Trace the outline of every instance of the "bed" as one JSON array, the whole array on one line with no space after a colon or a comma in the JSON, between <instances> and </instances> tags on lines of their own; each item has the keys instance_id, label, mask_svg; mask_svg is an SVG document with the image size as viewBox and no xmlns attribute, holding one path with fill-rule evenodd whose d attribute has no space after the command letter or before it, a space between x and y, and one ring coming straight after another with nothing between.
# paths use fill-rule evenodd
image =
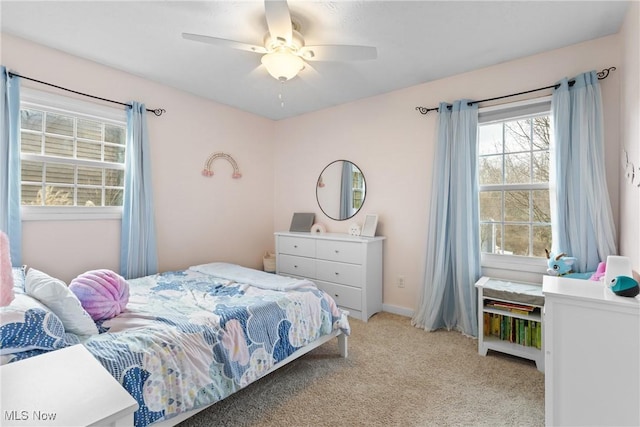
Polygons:
<instances>
[{"instance_id":1,"label":"bed","mask_svg":"<svg viewBox=\"0 0 640 427\"><path fill-rule=\"evenodd\" d=\"M40 299L39 313L45 311L42 320L48 341L35 344L22 341L9 345L3 335L3 352L0 363L8 363L81 342L140 405L134 416L134 426L172 426L243 388L276 369L328 341L338 337L340 355L347 357L347 338L350 328L346 312L338 308L332 298L309 281L289 278L225 263L210 263L191 267L185 270L166 272L129 281L129 298L125 311L110 319L94 323L99 333L87 336L70 332L69 319L58 322L54 313L45 313L50 307ZM2 308L4 333L9 337L11 330L6 327L18 324L7 321L7 310L15 305L32 304L20 281L20 271L14 271L16 299L10 306Z\"/></svg>"}]
</instances>

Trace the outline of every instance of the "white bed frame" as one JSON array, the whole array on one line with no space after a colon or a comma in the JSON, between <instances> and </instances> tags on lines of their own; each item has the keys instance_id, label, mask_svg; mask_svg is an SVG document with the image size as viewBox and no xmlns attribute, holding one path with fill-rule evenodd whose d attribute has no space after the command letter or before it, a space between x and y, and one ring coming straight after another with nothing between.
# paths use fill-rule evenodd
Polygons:
<instances>
[{"instance_id":1,"label":"white bed frame","mask_svg":"<svg viewBox=\"0 0 640 427\"><path fill-rule=\"evenodd\" d=\"M324 336L306 346L299 349L275 365L264 374L263 377L294 360L306 354L312 350L324 344L337 336L339 350L341 357L346 358L348 357L348 337L340 330L336 330L329 334ZM217 403L217 401L209 405L182 413L170 419L151 424L152 427L172 427L185 420Z\"/></svg>"}]
</instances>

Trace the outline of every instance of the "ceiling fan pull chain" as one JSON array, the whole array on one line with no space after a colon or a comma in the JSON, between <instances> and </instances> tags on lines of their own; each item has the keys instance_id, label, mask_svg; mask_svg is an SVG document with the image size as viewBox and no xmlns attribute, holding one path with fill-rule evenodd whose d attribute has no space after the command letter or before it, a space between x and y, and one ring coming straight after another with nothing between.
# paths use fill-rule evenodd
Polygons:
<instances>
[{"instance_id":1,"label":"ceiling fan pull chain","mask_svg":"<svg viewBox=\"0 0 640 427\"><path fill-rule=\"evenodd\" d=\"M283 94L285 86L284 83L285 81L280 80L280 89L278 95L278 99L280 102L281 109L285 107L285 103Z\"/></svg>"}]
</instances>

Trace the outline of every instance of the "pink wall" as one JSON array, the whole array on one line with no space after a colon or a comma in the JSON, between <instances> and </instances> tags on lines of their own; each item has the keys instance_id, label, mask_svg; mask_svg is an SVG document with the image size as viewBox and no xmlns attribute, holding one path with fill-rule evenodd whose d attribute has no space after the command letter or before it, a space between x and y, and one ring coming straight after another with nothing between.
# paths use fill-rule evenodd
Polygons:
<instances>
[{"instance_id":1,"label":"pink wall","mask_svg":"<svg viewBox=\"0 0 640 427\"><path fill-rule=\"evenodd\" d=\"M621 64L621 114L620 118L621 136L621 145L629 154L629 159L635 166L635 180L632 185L625 178L620 172L620 204L621 216L620 251L621 255L631 258L633 267L636 271L640 272L640 186L637 186L640 182L640 49L638 45L640 38L640 2L632 2L620 34L622 39L623 49ZM627 159L621 158L620 164Z\"/></svg>"},{"instance_id":2,"label":"pink wall","mask_svg":"<svg viewBox=\"0 0 640 427\"><path fill-rule=\"evenodd\" d=\"M588 70L620 65L620 41L618 35L600 39L479 70L286 120L276 122L275 165L275 230L286 230L294 211L314 211L317 219L333 232L347 232L352 221L362 224L365 213L379 214L378 234L386 236L384 254L384 285L383 302L386 310L409 313L417 307L422 287L428 214L430 210L431 172L434 153L436 114L423 116L413 109L417 106L435 107L441 101L451 101L462 98L481 99L547 86L566 76L571 77ZM364 207L353 220L339 222L328 219L317 206L315 198L315 181L325 165L336 159L349 159L361 168L367 180L367 196ZM613 210L617 224L619 191L619 112L620 72L613 72L602 84L606 132L608 181ZM405 275L405 288L397 287L397 277Z\"/></svg>"},{"instance_id":3,"label":"pink wall","mask_svg":"<svg viewBox=\"0 0 640 427\"><path fill-rule=\"evenodd\" d=\"M273 146L271 142L274 126L272 121L199 98L147 80L10 36L2 33L1 48L1 63L14 72L83 92L121 101L138 100L150 108L164 108L168 111L160 118L149 113L148 119L152 156L152 167L160 270L183 268L193 264L218 260L234 261L248 266L258 267L262 265L262 254L273 245ZM119 220L98 221L23 221L23 262L67 281L88 269L101 268L119 269ZM243 175L241 179L231 179L232 169L229 163L219 159L213 163L214 177L204 178L201 171L208 156L218 150L233 155ZM56 90L23 80L23 85L43 90Z\"/></svg>"}]
</instances>

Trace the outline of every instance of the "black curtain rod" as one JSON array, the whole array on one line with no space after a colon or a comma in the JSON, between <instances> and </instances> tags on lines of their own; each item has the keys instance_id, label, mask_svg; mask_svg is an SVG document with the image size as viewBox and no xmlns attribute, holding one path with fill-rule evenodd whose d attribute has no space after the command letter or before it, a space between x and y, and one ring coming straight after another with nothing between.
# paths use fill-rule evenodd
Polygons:
<instances>
[{"instance_id":1,"label":"black curtain rod","mask_svg":"<svg viewBox=\"0 0 640 427\"><path fill-rule=\"evenodd\" d=\"M10 72L7 74L11 77L18 77L35 82L70 92L80 95L92 98L125 106L131 108L133 105L125 103L104 98L84 93L70 89L46 82L32 78L17 74L17 73ZM146 111L154 113L156 116L160 116L167 111L164 109L146 109Z\"/></svg>"},{"instance_id":2,"label":"black curtain rod","mask_svg":"<svg viewBox=\"0 0 640 427\"><path fill-rule=\"evenodd\" d=\"M544 90L549 89L556 89L560 87L560 83L548 86L539 88L507 95L491 98L484 99L476 101L472 101L467 103L468 106L475 104L497 100L521 95ZM598 79L601 80L607 78L611 71L616 70L616 67L609 67L611 68L606 68L601 71L597 73ZM430 111L438 111L439 107L430 108L418 106L414 108L422 114L425 115ZM569 80L569 86L571 87L575 84L575 80ZM451 111L451 106L446 107Z\"/></svg>"}]
</instances>

